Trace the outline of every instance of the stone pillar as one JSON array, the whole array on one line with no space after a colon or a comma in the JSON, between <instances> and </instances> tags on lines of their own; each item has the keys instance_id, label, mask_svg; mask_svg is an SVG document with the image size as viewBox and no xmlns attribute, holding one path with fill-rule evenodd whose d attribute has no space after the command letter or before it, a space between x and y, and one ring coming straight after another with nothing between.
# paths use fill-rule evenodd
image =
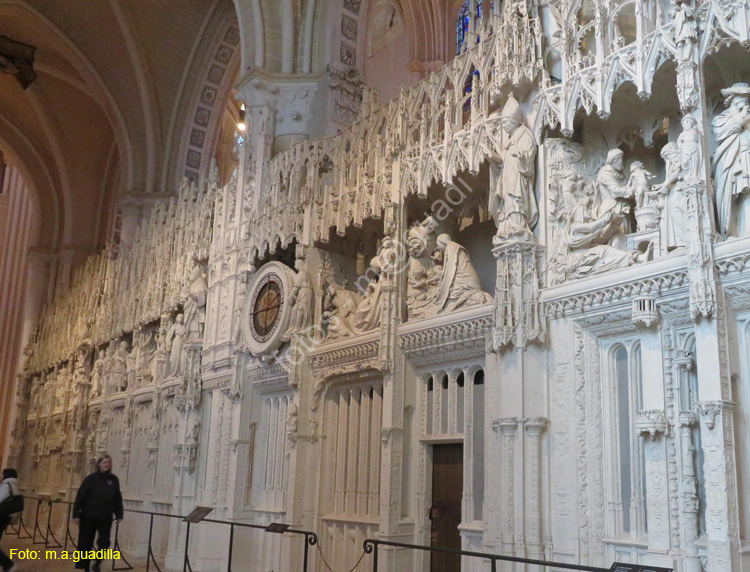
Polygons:
<instances>
[{"instance_id":1,"label":"stone pillar","mask_svg":"<svg viewBox=\"0 0 750 572\"><path fill-rule=\"evenodd\" d=\"M635 427L644 440L645 465L644 469L647 483L647 524L649 544L649 549L655 552L662 552L669 549L671 542L670 531L668 474L666 458L666 445L665 436L668 430L666 415L663 410L645 410L639 412Z\"/></svg>"},{"instance_id":2,"label":"stone pillar","mask_svg":"<svg viewBox=\"0 0 750 572\"><path fill-rule=\"evenodd\" d=\"M403 466L404 432L404 356L398 344L398 328L402 319L401 313L405 274L398 271L403 261L399 257L401 253L396 250L396 267L384 268L380 277L381 285L381 305L380 343L378 361L380 370L384 372L383 385L380 511L379 537L385 540L408 542L414 530L406 530L399 526L402 519L402 472L408 469ZM406 223L404 210L396 203L386 204L384 216L384 230L386 235L395 241L403 235ZM382 557L386 564L385 569L391 572L397 572L411 566L413 555L404 550L385 550ZM393 180L392 189L398 189L397 180Z\"/></svg>"},{"instance_id":3,"label":"stone pillar","mask_svg":"<svg viewBox=\"0 0 750 572\"><path fill-rule=\"evenodd\" d=\"M526 531L526 539L529 559L545 559L545 553L542 532L542 475L541 436L547 426L547 419L542 417L526 419L524 424L527 440L527 452L525 460L525 475L527 500L525 513Z\"/></svg>"},{"instance_id":4,"label":"stone pillar","mask_svg":"<svg viewBox=\"0 0 750 572\"><path fill-rule=\"evenodd\" d=\"M696 453L693 443L693 433L698 423L695 412L690 411L681 411L678 418L678 427L681 450L682 464L681 476L682 486L681 506L684 536L685 564L685 572L702 572L702 566L696 544L700 530L699 520L700 516L700 510L698 492L698 483L696 467Z\"/></svg>"},{"instance_id":5,"label":"stone pillar","mask_svg":"<svg viewBox=\"0 0 750 572\"><path fill-rule=\"evenodd\" d=\"M735 450L729 364L735 348L730 346L730 340L727 330L727 313L726 302L716 275L713 245L716 234L711 182L711 155L709 151L707 134L701 137L701 168L697 177L687 178L684 183L687 196L688 272L690 283L690 312L695 324L698 390L700 396L701 426L706 496L706 523L708 542L708 570L739 571L739 525ZM683 113L694 117L698 125L710 125L708 114L710 107L705 90L706 82L698 62L697 33L682 43L678 56L677 77L678 96ZM687 14L687 18L695 23L694 16Z\"/></svg>"},{"instance_id":6,"label":"stone pillar","mask_svg":"<svg viewBox=\"0 0 750 572\"><path fill-rule=\"evenodd\" d=\"M503 418L495 420L492 425L494 429L499 430L503 443L502 449L501 480L501 496L499 504L499 511L502 520L501 527L502 538L501 545L501 554L512 556L516 555L515 534L515 504L516 500L515 479L515 460L516 456L515 445L516 433L519 421L517 417Z\"/></svg>"}]
</instances>

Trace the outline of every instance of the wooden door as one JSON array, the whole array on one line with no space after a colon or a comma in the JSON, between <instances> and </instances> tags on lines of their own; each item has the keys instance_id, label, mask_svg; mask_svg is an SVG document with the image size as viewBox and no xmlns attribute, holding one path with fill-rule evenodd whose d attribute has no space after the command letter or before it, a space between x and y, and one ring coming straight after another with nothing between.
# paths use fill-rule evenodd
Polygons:
<instances>
[{"instance_id":1,"label":"wooden door","mask_svg":"<svg viewBox=\"0 0 750 572\"><path fill-rule=\"evenodd\" d=\"M432 504L429 516L431 523L431 546L436 547L461 550L461 540L458 528L462 519L463 465L463 444L458 444L433 445L433 467ZM457 555L432 553L430 572L461 572L461 558Z\"/></svg>"}]
</instances>

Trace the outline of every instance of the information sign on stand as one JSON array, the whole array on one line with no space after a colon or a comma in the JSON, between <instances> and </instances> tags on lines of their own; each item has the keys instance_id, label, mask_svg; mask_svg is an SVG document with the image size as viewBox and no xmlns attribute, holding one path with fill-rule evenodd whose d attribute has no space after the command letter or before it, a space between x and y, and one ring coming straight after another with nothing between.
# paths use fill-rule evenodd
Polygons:
<instances>
[{"instance_id":1,"label":"information sign on stand","mask_svg":"<svg viewBox=\"0 0 750 572\"><path fill-rule=\"evenodd\" d=\"M672 568L657 567L648 565L624 563L613 563L610 569L610 572L673 572Z\"/></svg>"},{"instance_id":2,"label":"information sign on stand","mask_svg":"<svg viewBox=\"0 0 750 572\"><path fill-rule=\"evenodd\" d=\"M194 523L198 523L205 519L208 515L213 509L213 507L206 507L196 506L194 510L183 519L183 522Z\"/></svg>"}]
</instances>

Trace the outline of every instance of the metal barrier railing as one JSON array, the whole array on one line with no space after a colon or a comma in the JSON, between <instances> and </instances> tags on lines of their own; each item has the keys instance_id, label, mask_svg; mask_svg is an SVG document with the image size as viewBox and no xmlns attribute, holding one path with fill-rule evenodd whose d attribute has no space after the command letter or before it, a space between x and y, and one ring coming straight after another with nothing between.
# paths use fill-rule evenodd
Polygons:
<instances>
[{"instance_id":1,"label":"metal barrier railing","mask_svg":"<svg viewBox=\"0 0 750 572\"><path fill-rule=\"evenodd\" d=\"M19 538L31 538L34 544L44 544L46 548L62 548L67 551L69 541L74 548L78 548L70 529L72 502L68 501L34 497L24 497L25 499L37 501L33 534L29 533L24 522L22 513L17 526L11 528L5 535L15 535ZM308 572L309 554L309 547L318 544L318 537L316 533L309 531L283 527L283 530L273 531L262 525L235 522L211 519L202 519L201 523L209 523L229 526L229 539L227 572L232 572L232 560L234 545L235 528L244 528L260 530L274 534L281 532L304 536L304 546L302 572ZM185 515L176 515L137 510L127 510L123 512L149 515L149 530L146 567L146 571L150 572L152 562L158 572L162 572L156 560L152 544L155 517L160 517L178 519L184 519ZM68 505L64 545L54 536L52 524L52 516L53 506L58 504ZM112 560L112 570L132 570L133 566L122 556L122 551L119 545L119 522L115 528L115 537L113 545L113 551L119 551L125 566L117 566L116 561ZM183 560L183 572L192 571L189 555L189 546L191 522L186 522L184 555ZM44 503L48 503L48 515L44 534L40 525L40 510ZM26 536L21 536L21 531L25 532ZM41 539L37 541L37 533Z\"/></svg>"},{"instance_id":2,"label":"metal barrier railing","mask_svg":"<svg viewBox=\"0 0 750 572\"><path fill-rule=\"evenodd\" d=\"M550 568L570 570L581 572L610 572L616 568L614 563L612 568L606 568L523 558L461 550L425 546L372 539L367 538L363 544L364 553L373 555L372 572L378 572L378 547L383 546L401 548L462 557L477 558L490 561L491 572L497 572L497 562L503 562L520 563ZM633 570L660 572L673 572L672 568L644 567L636 566Z\"/></svg>"},{"instance_id":3,"label":"metal barrier railing","mask_svg":"<svg viewBox=\"0 0 750 572\"><path fill-rule=\"evenodd\" d=\"M32 544L44 544L46 548L62 548L67 551L69 541L75 549L77 545L70 531L71 514L73 502L26 496L25 499L37 501L33 534L28 530L21 514L18 524L10 528L6 535L15 535L20 539L32 539ZM456 556L489 560L491 572L497 572L497 562L520 563L550 568L587 572L610 572L616 567L606 568L516 557L486 553L409 544L368 538L363 543L364 554L373 554L372 572L378 572L378 559L379 547L383 546ZM211 519L206 518L199 522L229 526L229 542L227 558L227 572L232 572L232 560L234 545L235 528L243 528L260 530L274 534L282 532L304 536L304 547L302 572L308 572L309 556L309 547L318 545L318 536L314 532L289 528L285 525L277 530L269 530L267 526ZM151 563L158 572L162 572L157 562L153 549L154 517L185 519L185 515L176 515L137 510L128 510L124 512L149 515L149 529L146 566L146 572L150 572ZM59 504L68 505L64 545L54 535L52 523L53 506ZM122 556L122 551L119 545L119 522L115 529L113 551L118 551L125 566L117 566L117 561L112 559L112 570L132 570L133 566ZM183 564L183 572L193 572L189 557L189 547L191 522L186 522ZM43 532L39 521L42 504L47 503L47 521ZM671 568L647 567L634 568L656 572L674 572ZM37 533L41 539L37 541Z\"/></svg>"}]
</instances>

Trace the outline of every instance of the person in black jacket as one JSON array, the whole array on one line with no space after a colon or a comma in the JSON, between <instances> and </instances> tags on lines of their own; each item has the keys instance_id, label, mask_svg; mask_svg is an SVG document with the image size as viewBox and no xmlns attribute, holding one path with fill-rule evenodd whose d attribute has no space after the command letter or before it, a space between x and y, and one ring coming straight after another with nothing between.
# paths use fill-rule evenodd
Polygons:
<instances>
[{"instance_id":1,"label":"person in black jacket","mask_svg":"<svg viewBox=\"0 0 750 572\"><path fill-rule=\"evenodd\" d=\"M72 519L73 523L79 525L79 531L78 550L82 552L92 550L95 536L98 532L98 548L102 550L109 548L113 514L117 524L123 519L123 502L118 479L115 475L111 473L112 459L108 454L103 454L97 460L97 471L84 478L78 490L73 508ZM78 569L89 570L89 560L82 558L74 565ZM96 559L91 569L95 572L100 572L100 561Z\"/></svg>"},{"instance_id":2,"label":"person in black jacket","mask_svg":"<svg viewBox=\"0 0 750 572\"><path fill-rule=\"evenodd\" d=\"M18 475L16 470L12 468L6 468L2 470L2 477L0 487L0 502L12 496L20 494L18 483ZM0 564L3 572L12 572L17 569L13 562L4 551L0 550ZM0 514L0 538L11 521L11 516L6 514Z\"/></svg>"}]
</instances>

